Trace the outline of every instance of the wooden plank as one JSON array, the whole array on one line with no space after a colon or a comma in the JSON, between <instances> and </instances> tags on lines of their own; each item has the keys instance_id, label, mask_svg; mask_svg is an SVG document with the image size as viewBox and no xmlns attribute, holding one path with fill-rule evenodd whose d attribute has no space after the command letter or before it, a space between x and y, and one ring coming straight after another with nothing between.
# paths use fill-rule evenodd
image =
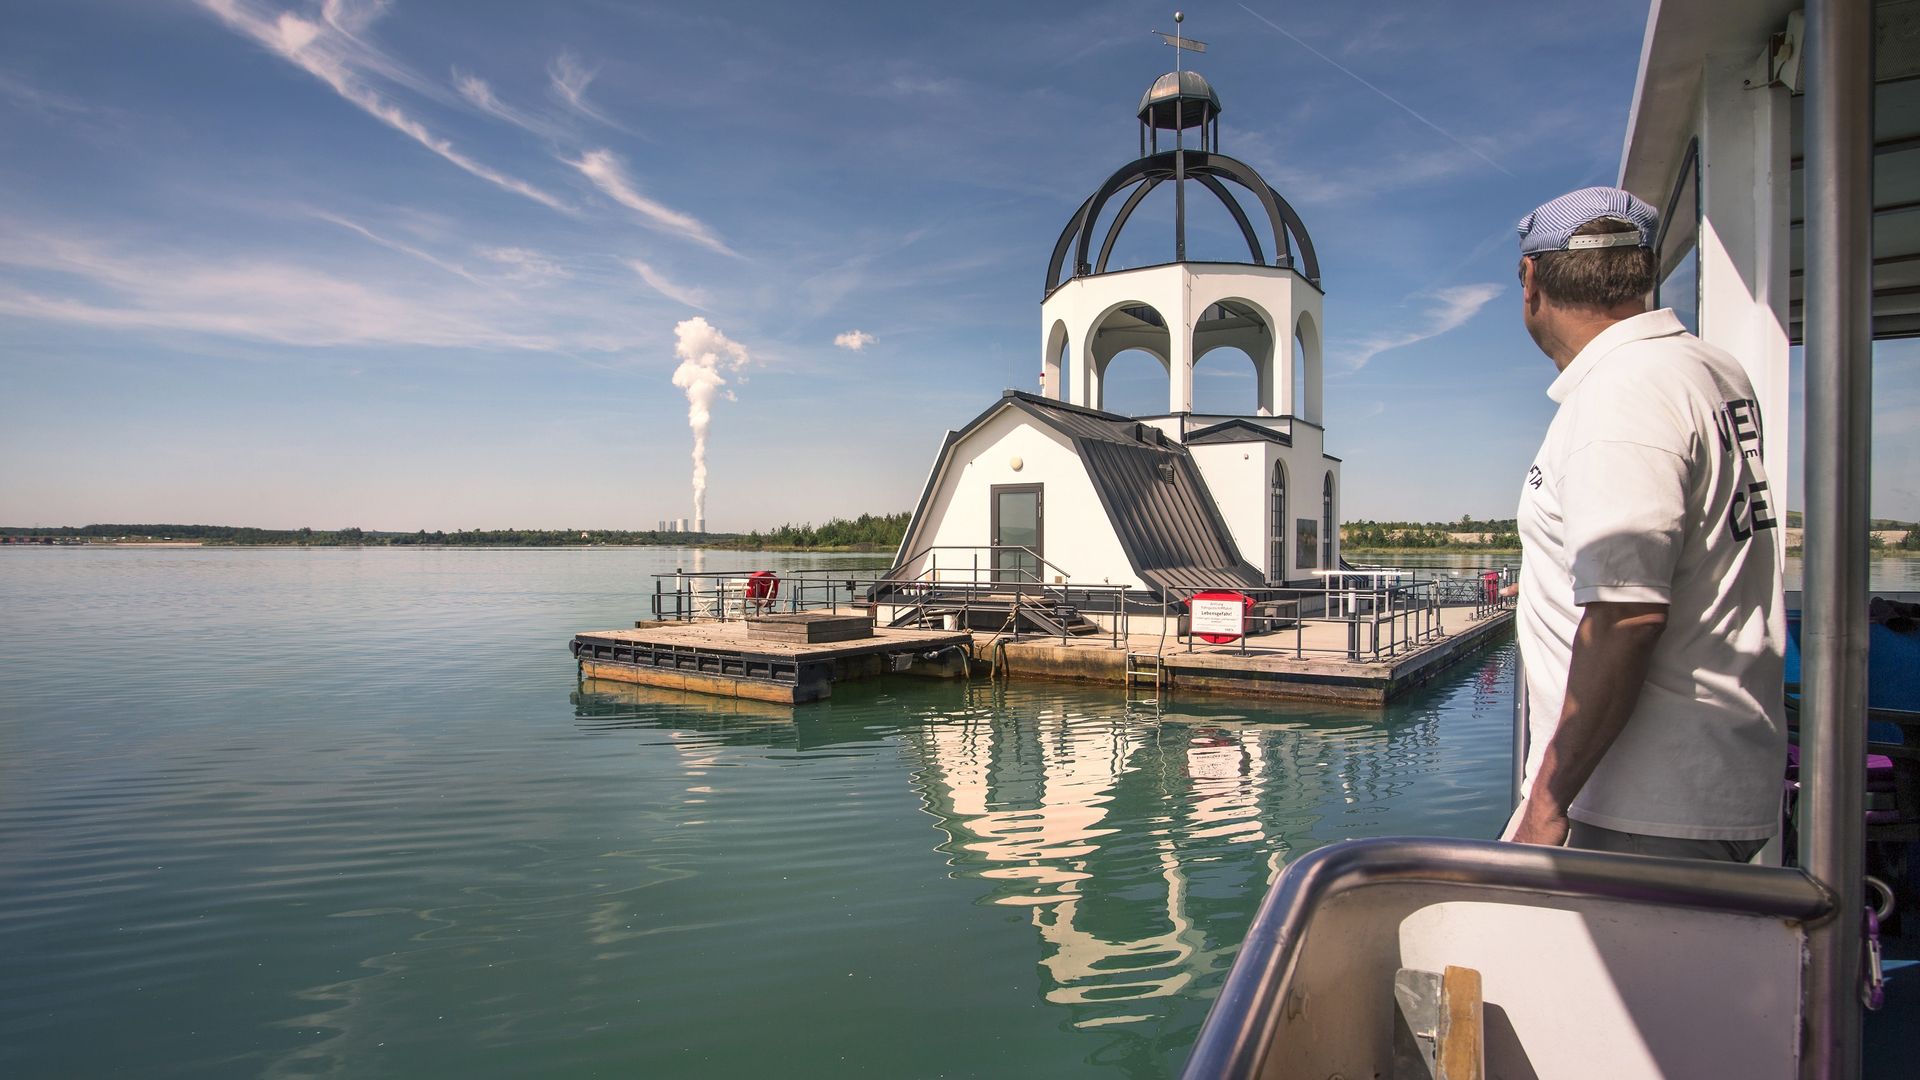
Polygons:
<instances>
[{"instance_id":1,"label":"wooden plank","mask_svg":"<svg viewBox=\"0 0 1920 1080\"><path fill-rule=\"evenodd\" d=\"M589 661L582 661L581 670L584 677L669 689L783 704L798 704L830 696L830 683L823 681L803 681L797 685L696 672Z\"/></svg>"},{"instance_id":2,"label":"wooden plank","mask_svg":"<svg viewBox=\"0 0 1920 1080\"><path fill-rule=\"evenodd\" d=\"M925 631L884 628L874 630L872 637L849 642L812 644L747 639L745 623L686 624L680 628L590 631L575 635L581 638L665 646L673 646L739 654L773 656L805 661L828 660L874 653L926 650L970 642L972 635L966 631Z\"/></svg>"},{"instance_id":3,"label":"wooden plank","mask_svg":"<svg viewBox=\"0 0 1920 1080\"><path fill-rule=\"evenodd\" d=\"M1475 969L1448 965L1442 973L1442 1012L1436 1056L1435 1077L1439 1080L1485 1080L1484 1028L1481 974Z\"/></svg>"},{"instance_id":4,"label":"wooden plank","mask_svg":"<svg viewBox=\"0 0 1920 1080\"><path fill-rule=\"evenodd\" d=\"M798 644L813 644L868 639L874 636L872 627L864 622L850 625L820 624L796 627L770 627L764 629L751 623L747 636L749 641L771 641Z\"/></svg>"}]
</instances>

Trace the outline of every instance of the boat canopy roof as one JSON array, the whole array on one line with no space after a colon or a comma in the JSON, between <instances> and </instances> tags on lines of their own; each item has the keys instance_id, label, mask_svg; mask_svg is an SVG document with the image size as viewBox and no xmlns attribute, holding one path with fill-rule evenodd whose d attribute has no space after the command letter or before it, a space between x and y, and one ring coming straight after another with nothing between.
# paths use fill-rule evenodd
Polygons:
<instances>
[{"instance_id":1,"label":"boat canopy roof","mask_svg":"<svg viewBox=\"0 0 1920 1080\"><path fill-rule=\"evenodd\" d=\"M1788 331L1794 344L1801 340L1804 261L1804 138L1801 109L1804 71L1798 56L1801 3L1791 0L1744 0L1736 5L1710 0L1657 0L1650 11L1622 156L1619 184L1669 214L1661 244L1662 274L1672 271L1696 244L1697 216L1692 212L1702 111L1702 92L1710 71L1743 71L1755 86L1780 81L1791 88L1791 310ZM1912 0L1877 0L1874 110L1873 337L1898 338L1920 336L1920 4Z\"/></svg>"}]
</instances>

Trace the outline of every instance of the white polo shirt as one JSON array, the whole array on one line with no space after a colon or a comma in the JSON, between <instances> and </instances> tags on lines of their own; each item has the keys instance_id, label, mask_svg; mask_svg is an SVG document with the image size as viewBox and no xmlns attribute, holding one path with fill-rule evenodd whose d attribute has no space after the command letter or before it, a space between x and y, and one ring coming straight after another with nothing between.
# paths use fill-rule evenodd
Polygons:
<instances>
[{"instance_id":1,"label":"white polo shirt","mask_svg":"<svg viewBox=\"0 0 1920 1080\"><path fill-rule=\"evenodd\" d=\"M1522 488L1517 524L1524 548L1516 627L1528 684L1530 744L1525 783L1529 791L1562 711L1573 640L1585 604L1595 602L1665 603L1670 612L1633 715L1568 810L1574 820L1619 831L1682 838L1740 840L1770 836L1777 830L1785 754L1783 687L1784 612L1775 531L1785 517L1768 488L1761 460L1761 418L1749 379L1734 357L1688 333L1670 309L1621 320L1589 343L1548 389L1560 406Z\"/></svg>"}]
</instances>

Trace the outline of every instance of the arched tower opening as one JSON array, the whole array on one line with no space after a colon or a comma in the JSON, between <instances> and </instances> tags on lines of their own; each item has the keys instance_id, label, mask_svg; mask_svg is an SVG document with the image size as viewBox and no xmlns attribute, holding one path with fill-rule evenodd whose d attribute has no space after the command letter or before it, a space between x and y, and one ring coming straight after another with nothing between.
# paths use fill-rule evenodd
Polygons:
<instances>
[{"instance_id":1,"label":"arched tower opening","mask_svg":"<svg viewBox=\"0 0 1920 1080\"><path fill-rule=\"evenodd\" d=\"M1169 368L1165 358L1146 349L1130 348L1110 357L1100 371L1101 401L1097 408L1130 416L1158 415L1166 411Z\"/></svg>"},{"instance_id":2,"label":"arched tower opening","mask_svg":"<svg viewBox=\"0 0 1920 1080\"><path fill-rule=\"evenodd\" d=\"M1059 400L1070 400L1070 382L1071 368L1070 351L1071 343L1066 323L1056 318L1048 330L1043 349L1043 359L1040 382L1042 395Z\"/></svg>"},{"instance_id":3,"label":"arched tower opening","mask_svg":"<svg viewBox=\"0 0 1920 1080\"><path fill-rule=\"evenodd\" d=\"M1265 306L1247 298L1235 297L1220 300L1203 308L1194 323L1192 351L1196 368L1209 355L1225 349L1228 355L1237 352L1250 361L1252 381L1244 385L1245 393L1230 397L1230 408L1202 404L1200 386L1196 381L1194 412L1268 416L1277 415L1276 354L1274 323ZM1244 373L1236 365L1232 370L1236 377ZM1227 374L1216 366L1216 376Z\"/></svg>"},{"instance_id":4,"label":"arched tower opening","mask_svg":"<svg viewBox=\"0 0 1920 1080\"><path fill-rule=\"evenodd\" d=\"M1076 396L1068 400L1093 408L1109 408L1106 381L1107 372L1116 357L1132 352L1141 352L1157 361L1163 375L1172 368L1173 341L1166 316L1153 304L1136 300L1127 300L1110 306L1091 325L1080 346L1081 362L1072 379ZM1142 411L1153 413L1164 411L1156 404L1150 404ZM1157 401L1163 404L1166 400L1163 380ZM1135 366L1130 359L1120 370L1124 374Z\"/></svg>"},{"instance_id":5,"label":"arched tower opening","mask_svg":"<svg viewBox=\"0 0 1920 1080\"><path fill-rule=\"evenodd\" d=\"M1196 414L1219 415L1258 415L1259 366L1257 360L1238 347L1220 345L1196 355L1194 367L1193 410Z\"/></svg>"}]
</instances>

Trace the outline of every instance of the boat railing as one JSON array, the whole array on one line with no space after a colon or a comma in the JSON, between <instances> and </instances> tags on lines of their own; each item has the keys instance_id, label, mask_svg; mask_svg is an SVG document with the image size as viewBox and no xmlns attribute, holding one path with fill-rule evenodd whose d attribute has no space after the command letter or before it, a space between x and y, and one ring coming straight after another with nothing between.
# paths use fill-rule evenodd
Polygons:
<instances>
[{"instance_id":1,"label":"boat railing","mask_svg":"<svg viewBox=\"0 0 1920 1080\"><path fill-rule=\"evenodd\" d=\"M1405 1021L1394 995L1397 972L1470 966L1484 979L1486 1075L1571 1075L1580 1069L1564 1058L1581 1047L1610 1046L1609 1075L1790 1075L1798 1033L1799 969L1807 929L1833 914L1833 897L1801 870L1614 854L1475 840L1383 838L1341 842L1320 848L1289 864L1265 899L1197 1039L1184 1073L1189 1080L1394 1075L1392 1036ZM1759 1073L1720 1067L1760 1061Z\"/></svg>"}]
</instances>

